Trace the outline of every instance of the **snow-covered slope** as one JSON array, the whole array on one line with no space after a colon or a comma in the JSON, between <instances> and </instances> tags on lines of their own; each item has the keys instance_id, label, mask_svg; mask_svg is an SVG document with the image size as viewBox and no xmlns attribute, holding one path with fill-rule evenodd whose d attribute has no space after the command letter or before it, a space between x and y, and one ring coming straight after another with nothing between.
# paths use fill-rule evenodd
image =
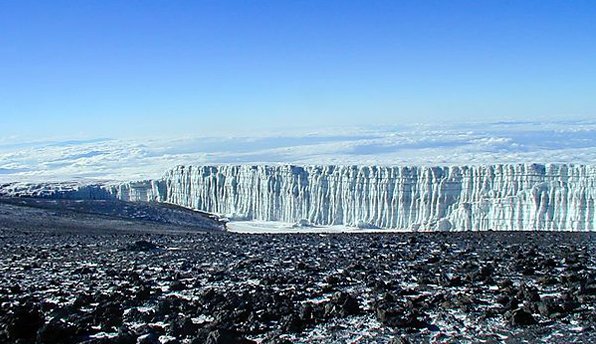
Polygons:
<instances>
[{"instance_id":1,"label":"snow-covered slope","mask_svg":"<svg viewBox=\"0 0 596 344\"><path fill-rule=\"evenodd\" d=\"M390 228L423 230L596 230L596 166L559 164L503 164L499 165L434 167L330 166L260 165L218 166L179 166L167 172L162 179L103 186L82 186L53 193L51 197L72 198L82 197L99 198L111 197L129 201L149 201L166 202L227 216L233 219L296 222L324 225L344 225L365 228ZM12 194L18 193L19 188L12 186Z\"/></svg>"},{"instance_id":2,"label":"snow-covered slope","mask_svg":"<svg viewBox=\"0 0 596 344\"><path fill-rule=\"evenodd\" d=\"M335 225L339 224L362 227L399 228L418 230L594 230L596 226L596 167L581 165L506 164L485 166L419 167L339 166L309 166L301 167L288 165L272 166L179 166L167 172L162 180L123 184L110 190L119 198L129 200L152 200L168 202L183 206L226 215L232 218L293 222L305 220L313 224Z\"/></svg>"},{"instance_id":3,"label":"snow-covered slope","mask_svg":"<svg viewBox=\"0 0 596 344\"><path fill-rule=\"evenodd\" d=\"M112 199L116 198L112 187L107 187L102 184L88 184L77 182L61 182L39 183L17 182L0 184L0 197L31 197L46 198L80 200L107 199Z\"/></svg>"}]
</instances>

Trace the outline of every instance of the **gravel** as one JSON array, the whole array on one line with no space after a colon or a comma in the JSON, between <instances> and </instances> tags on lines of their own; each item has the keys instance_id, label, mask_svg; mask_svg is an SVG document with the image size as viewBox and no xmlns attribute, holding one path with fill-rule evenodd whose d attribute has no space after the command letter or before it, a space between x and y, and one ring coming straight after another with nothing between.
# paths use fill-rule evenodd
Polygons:
<instances>
[{"instance_id":1,"label":"gravel","mask_svg":"<svg viewBox=\"0 0 596 344\"><path fill-rule=\"evenodd\" d=\"M596 278L594 233L544 232L387 233L354 234L244 234L198 230L174 224L154 223L48 209L0 203L0 342L25 343L313 343L522 342L596 342Z\"/></svg>"}]
</instances>

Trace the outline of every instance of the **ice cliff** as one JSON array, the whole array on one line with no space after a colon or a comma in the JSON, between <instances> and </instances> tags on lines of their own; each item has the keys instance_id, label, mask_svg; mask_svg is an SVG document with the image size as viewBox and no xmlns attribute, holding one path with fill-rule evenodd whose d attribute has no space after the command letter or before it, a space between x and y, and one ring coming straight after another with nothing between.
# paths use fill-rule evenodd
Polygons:
<instances>
[{"instance_id":1,"label":"ice cliff","mask_svg":"<svg viewBox=\"0 0 596 344\"><path fill-rule=\"evenodd\" d=\"M294 222L305 221L314 224L429 230L596 230L596 166L553 164L505 164L485 166L413 167L350 166L179 166L167 172L162 180L131 183L113 186L109 191L119 199L137 201L160 201L224 215L233 218Z\"/></svg>"},{"instance_id":2,"label":"ice cliff","mask_svg":"<svg viewBox=\"0 0 596 344\"><path fill-rule=\"evenodd\" d=\"M127 183L99 187L76 188L69 197L85 195L94 198L110 197L130 201L149 201L166 202L204 211L220 214L235 219L249 219L306 223L325 225L343 225L374 228L393 228L418 230L596 230L596 166L560 164L502 164L483 166L415 167L349 166L294 166L286 165L264 166L179 166L167 172L162 179Z\"/></svg>"}]
</instances>

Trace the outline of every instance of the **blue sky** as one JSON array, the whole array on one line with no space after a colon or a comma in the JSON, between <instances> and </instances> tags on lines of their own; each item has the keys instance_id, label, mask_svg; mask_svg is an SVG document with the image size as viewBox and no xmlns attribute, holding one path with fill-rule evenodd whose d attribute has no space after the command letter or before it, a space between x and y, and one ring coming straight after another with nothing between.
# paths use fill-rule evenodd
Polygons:
<instances>
[{"instance_id":1,"label":"blue sky","mask_svg":"<svg viewBox=\"0 0 596 344\"><path fill-rule=\"evenodd\" d=\"M542 120L596 117L596 7L593 1L175 1L4 1L0 2L0 100L1 138L96 137L124 137L198 135L217 133L247 133L272 128L313 127L343 124L354 125L511 120Z\"/></svg>"}]
</instances>

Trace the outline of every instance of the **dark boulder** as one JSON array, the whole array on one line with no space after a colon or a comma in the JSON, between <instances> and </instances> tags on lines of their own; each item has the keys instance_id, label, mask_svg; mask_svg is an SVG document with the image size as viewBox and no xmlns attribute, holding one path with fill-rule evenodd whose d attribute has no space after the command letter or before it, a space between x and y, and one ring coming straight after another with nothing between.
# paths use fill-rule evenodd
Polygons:
<instances>
[{"instance_id":1,"label":"dark boulder","mask_svg":"<svg viewBox=\"0 0 596 344\"><path fill-rule=\"evenodd\" d=\"M377 320L386 326L401 328L410 328L417 329L426 327L426 323L421 318L422 314L416 309L399 304L395 302L396 303L381 303L376 305L375 310Z\"/></svg>"},{"instance_id":2,"label":"dark boulder","mask_svg":"<svg viewBox=\"0 0 596 344\"><path fill-rule=\"evenodd\" d=\"M205 344L257 344L254 341L248 340L235 331L231 330L225 330L219 329L209 333L205 342Z\"/></svg>"},{"instance_id":3,"label":"dark boulder","mask_svg":"<svg viewBox=\"0 0 596 344\"><path fill-rule=\"evenodd\" d=\"M5 324L6 331L9 338L14 340L19 339L32 340L38 330L44 323L44 319L38 305L33 303L25 303L25 304L17 307L0 318L1 323Z\"/></svg>"},{"instance_id":4,"label":"dark boulder","mask_svg":"<svg viewBox=\"0 0 596 344\"><path fill-rule=\"evenodd\" d=\"M37 338L37 342L42 343L68 343L72 342L77 332L77 328L62 319L54 318L47 323L38 331Z\"/></svg>"},{"instance_id":5,"label":"dark boulder","mask_svg":"<svg viewBox=\"0 0 596 344\"><path fill-rule=\"evenodd\" d=\"M551 298L547 298L537 303L537 310L540 314L541 315L545 317L549 317L555 313L561 312L562 310L561 308L555 300Z\"/></svg>"},{"instance_id":6,"label":"dark boulder","mask_svg":"<svg viewBox=\"0 0 596 344\"><path fill-rule=\"evenodd\" d=\"M137 336L129 329L125 327L121 327L118 331L117 335L116 337L111 339L114 344L133 344L137 343Z\"/></svg>"},{"instance_id":7,"label":"dark boulder","mask_svg":"<svg viewBox=\"0 0 596 344\"><path fill-rule=\"evenodd\" d=\"M139 240L127 246L127 250L132 251L150 251L159 250L160 248L161 247L156 244L145 240Z\"/></svg>"},{"instance_id":8,"label":"dark boulder","mask_svg":"<svg viewBox=\"0 0 596 344\"><path fill-rule=\"evenodd\" d=\"M325 304L325 318L334 317L344 317L352 315L360 314L360 308L357 299L353 296L347 293L343 292L335 292L329 302Z\"/></svg>"},{"instance_id":9,"label":"dark boulder","mask_svg":"<svg viewBox=\"0 0 596 344\"><path fill-rule=\"evenodd\" d=\"M281 321L281 327L282 331L287 332L299 333L300 332L304 329L306 325L305 321L298 316L294 314L292 314L285 316Z\"/></svg>"},{"instance_id":10,"label":"dark boulder","mask_svg":"<svg viewBox=\"0 0 596 344\"><path fill-rule=\"evenodd\" d=\"M193 322L190 317L177 317L170 322L169 331L172 336L179 337L185 337L190 336L196 334L199 326Z\"/></svg>"},{"instance_id":11,"label":"dark boulder","mask_svg":"<svg viewBox=\"0 0 596 344\"><path fill-rule=\"evenodd\" d=\"M102 324L105 328L114 327L118 327L122 325L123 317L123 310L122 305L116 302L107 302L97 306L93 313L94 320L96 324Z\"/></svg>"},{"instance_id":12,"label":"dark boulder","mask_svg":"<svg viewBox=\"0 0 596 344\"><path fill-rule=\"evenodd\" d=\"M177 280L171 283L169 290L170 288L170 291L181 291L186 289L186 285L182 282Z\"/></svg>"},{"instance_id":13,"label":"dark boulder","mask_svg":"<svg viewBox=\"0 0 596 344\"><path fill-rule=\"evenodd\" d=\"M150 333L139 336L137 340L137 344L161 344L159 337L156 333L150 332Z\"/></svg>"},{"instance_id":14,"label":"dark boulder","mask_svg":"<svg viewBox=\"0 0 596 344\"><path fill-rule=\"evenodd\" d=\"M515 310L511 313L510 319L509 319L511 324L515 326L521 326L532 325L537 323L532 314L520 308Z\"/></svg>"}]
</instances>

